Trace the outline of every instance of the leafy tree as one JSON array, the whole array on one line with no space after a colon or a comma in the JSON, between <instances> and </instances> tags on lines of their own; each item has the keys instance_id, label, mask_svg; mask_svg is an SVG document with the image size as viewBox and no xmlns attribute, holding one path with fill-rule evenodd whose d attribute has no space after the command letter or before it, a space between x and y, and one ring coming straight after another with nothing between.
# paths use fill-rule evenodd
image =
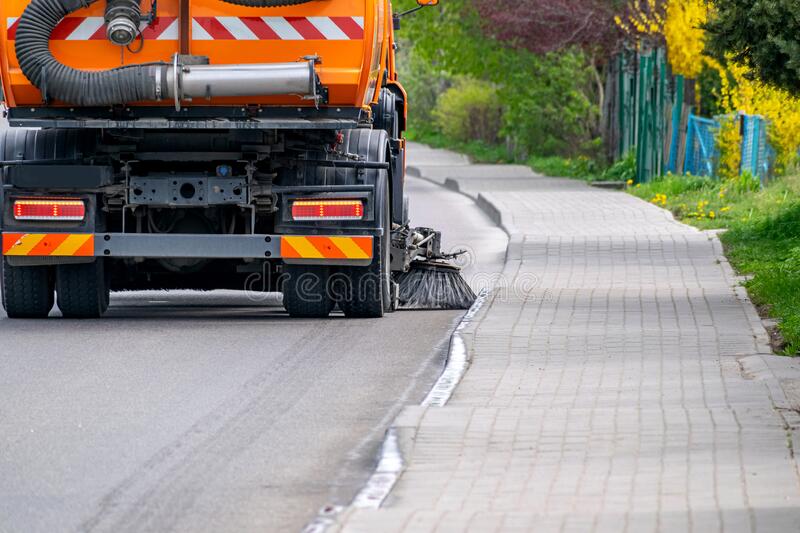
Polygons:
<instances>
[{"instance_id":1,"label":"leafy tree","mask_svg":"<svg viewBox=\"0 0 800 533\"><path fill-rule=\"evenodd\" d=\"M744 65L751 74L766 82L785 89L795 94L800 93L800 19L797 0L716 0L714 12L705 26L709 34L708 48L717 58L731 57L734 62Z\"/></svg>"},{"instance_id":2,"label":"leafy tree","mask_svg":"<svg viewBox=\"0 0 800 533\"><path fill-rule=\"evenodd\" d=\"M572 48L579 48L585 50L607 50L614 47L619 37L619 32L613 19L619 8L618 2L607 0L476 0L476 7L484 22L484 28L489 34L506 41L522 46L535 53L556 52Z\"/></svg>"},{"instance_id":3,"label":"leafy tree","mask_svg":"<svg viewBox=\"0 0 800 533\"><path fill-rule=\"evenodd\" d=\"M604 105L605 93L603 70L611 51L615 49L623 34L614 20L618 12L625 9L625 3L621 0L474 0L477 10L481 17L483 30L489 35L515 46L523 47L536 54L561 53L576 50L582 51L590 68L594 83L594 99L601 110Z\"/></svg>"},{"instance_id":4,"label":"leafy tree","mask_svg":"<svg viewBox=\"0 0 800 533\"><path fill-rule=\"evenodd\" d=\"M435 9L425 9L410 17L402 19L400 51L398 58L411 99L410 120L413 127L419 128L420 122L427 119L431 87L436 85L439 93L446 89L453 77L466 76L494 84L504 110L502 134L508 137L520 158L530 153L571 155L595 149L591 142L595 136L599 113L595 100L592 72L583 53L575 50L542 55L487 35L482 31L481 18L471 0L448 0ZM401 0L397 11L416 5L414 0Z\"/></svg>"}]
</instances>

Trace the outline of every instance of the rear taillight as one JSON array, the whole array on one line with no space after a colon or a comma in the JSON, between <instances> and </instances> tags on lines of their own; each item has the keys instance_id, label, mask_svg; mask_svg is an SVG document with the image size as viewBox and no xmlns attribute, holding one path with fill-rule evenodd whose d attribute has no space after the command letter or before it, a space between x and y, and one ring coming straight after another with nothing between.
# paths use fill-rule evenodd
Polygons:
<instances>
[{"instance_id":1,"label":"rear taillight","mask_svg":"<svg viewBox=\"0 0 800 533\"><path fill-rule=\"evenodd\" d=\"M80 221L84 220L86 211L84 201L77 199L16 199L13 204L13 211L14 219L24 221Z\"/></svg>"},{"instance_id":2,"label":"rear taillight","mask_svg":"<svg viewBox=\"0 0 800 533\"><path fill-rule=\"evenodd\" d=\"M364 215L364 206L362 200L297 200L292 203L292 219L298 221L325 220L361 220Z\"/></svg>"}]
</instances>

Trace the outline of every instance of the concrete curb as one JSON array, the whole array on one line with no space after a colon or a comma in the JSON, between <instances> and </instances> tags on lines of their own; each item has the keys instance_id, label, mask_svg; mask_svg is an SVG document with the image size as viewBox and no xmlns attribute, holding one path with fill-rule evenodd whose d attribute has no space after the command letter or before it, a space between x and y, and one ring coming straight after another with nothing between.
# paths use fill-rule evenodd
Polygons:
<instances>
[{"instance_id":1,"label":"concrete curb","mask_svg":"<svg viewBox=\"0 0 800 533\"><path fill-rule=\"evenodd\" d=\"M410 457L413 453L418 429L427 410L445 406L464 374L469 368L472 358L475 333L497 294L494 289L481 293L473 306L463 317L450 338L447 362L440 378L420 405L404 407L387 430L375 470L366 484L347 507L337 511L335 518L322 513L304 529L304 533L314 533L326 531L341 531L349 515L357 509L380 508L405 469L404 457ZM494 222L510 236L503 268L507 268L508 262L520 257L522 236L516 232L511 222L510 213L504 213L488 195L479 194L475 196L462 191L459 183L451 177L442 182L427 178L419 167L408 166L407 174L467 196ZM446 389L437 394L437 388Z\"/></svg>"},{"instance_id":2,"label":"concrete curb","mask_svg":"<svg viewBox=\"0 0 800 533\"><path fill-rule=\"evenodd\" d=\"M718 231L706 231L714 249L716 257L724 274L734 291L737 298L744 303L744 308L751 326L756 344L758 354L773 355L769 340L769 336L763 323L745 288L742 284L744 282L744 278L736 274L734 269L725 255L723 246L720 240Z\"/></svg>"},{"instance_id":3,"label":"concrete curb","mask_svg":"<svg viewBox=\"0 0 800 533\"><path fill-rule=\"evenodd\" d=\"M785 375L792 375L785 368L792 360L773 353L769 340L769 335L743 284L746 278L736 274L735 270L724 253L724 248L718 236L725 230L696 230L705 234L711 243L715 257L720 266L722 274L733 291L733 295L742 305L753 333L755 353L737 357L741 378L762 382L772 403L784 422L790 443L790 450L796 473L800 478L800 462L797 458L800 454L800 432L788 430L800 424L800 414L797 410L800 405L792 401L791 395L783 385L787 382L800 382L800 369L794 379L787 379ZM686 225L675 219L670 211L664 209L670 219L677 224Z\"/></svg>"},{"instance_id":4,"label":"concrete curb","mask_svg":"<svg viewBox=\"0 0 800 533\"><path fill-rule=\"evenodd\" d=\"M511 211L503 208L501 203L490 193L484 193L472 194L463 188L457 178L448 177L443 181L436 180L425 176L423 168L416 166L409 166L406 174L459 193L469 198L499 227L504 230L510 239L507 247L505 268L509 260L521 259L521 249L524 237L514 225Z\"/></svg>"}]
</instances>

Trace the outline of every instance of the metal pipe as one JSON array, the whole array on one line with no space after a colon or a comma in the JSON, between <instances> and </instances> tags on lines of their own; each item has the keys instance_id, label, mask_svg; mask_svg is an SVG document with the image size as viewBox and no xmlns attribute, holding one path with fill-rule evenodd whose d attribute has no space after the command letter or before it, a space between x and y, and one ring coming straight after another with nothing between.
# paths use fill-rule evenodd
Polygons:
<instances>
[{"instance_id":1,"label":"metal pipe","mask_svg":"<svg viewBox=\"0 0 800 533\"><path fill-rule=\"evenodd\" d=\"M292 63L221 65L186 65L174 64L166 69L167 98L179 100L197 98L296 95L311 99L316 98L316 77L314 67L314 60Z\"/></svg>"}]
</instances>

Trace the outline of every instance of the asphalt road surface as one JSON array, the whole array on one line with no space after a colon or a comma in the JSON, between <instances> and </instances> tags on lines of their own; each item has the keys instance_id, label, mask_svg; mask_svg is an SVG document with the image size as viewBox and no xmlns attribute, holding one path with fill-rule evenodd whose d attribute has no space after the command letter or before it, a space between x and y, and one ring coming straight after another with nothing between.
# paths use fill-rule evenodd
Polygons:
<instances>
[{"instance_id":1,"label":"asphalt road surface","mask_svg":"<svg viewBox=\"0 0 800 533\"><path fill-rule=\"evenodd\" d=\"M440 373L449 335L462 313L442 311L397 312L379 320L348 320L338 314L325 320L294 320L285 315L275 296L256 302L236 292L191 293L131 292L113 296L110 311L103 320L73 321L60 318L56 309L47 321L12 321L0 314L0 532L97 531L298 531L326 504L347 504L370 474L386 427L403 405L420 402ZM495 271L505 249L505 236L466 197L419 180L409 180L414 224L441 227L449 246L469 246L479 261L467 268L467 278L482 270Z\"/></svg>"}]
</instances>

